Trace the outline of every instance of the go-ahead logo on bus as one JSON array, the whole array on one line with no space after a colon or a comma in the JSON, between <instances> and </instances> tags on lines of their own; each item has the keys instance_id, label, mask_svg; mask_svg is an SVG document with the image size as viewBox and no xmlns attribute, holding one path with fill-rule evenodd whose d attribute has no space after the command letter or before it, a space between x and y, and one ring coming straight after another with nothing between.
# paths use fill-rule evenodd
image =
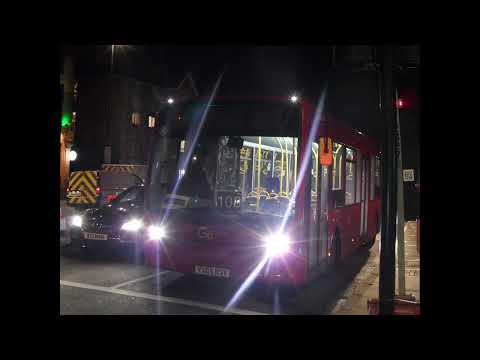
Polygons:
<instances>
[{"instance_id":1,"label":"go-ahead logo on bus","mask_svg":"<svg viewBox=\"0 0 480 360\"><path fill-rule=\"evenodd\" d=\"M206 226L202 226L197 229L197 237L200 239L206 239L211 240L215 238L215 234L207 227Z\"/></svg>"}]
</instances>

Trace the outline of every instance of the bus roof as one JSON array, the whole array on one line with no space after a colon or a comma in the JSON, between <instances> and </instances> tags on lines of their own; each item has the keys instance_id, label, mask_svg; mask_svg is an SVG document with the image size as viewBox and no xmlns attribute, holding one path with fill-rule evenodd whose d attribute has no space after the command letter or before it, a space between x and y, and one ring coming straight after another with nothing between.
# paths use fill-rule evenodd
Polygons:
<instances>
[{"instance_id":1,"label":"bus roof","mask_svg":"<svg viewBox=\"0 0 480 360\"><path fill-rule=\"evenodd\" d=\"M371 155L375 155L379 153L379 148L375 141L369 136L353 128L343 121L329 114L324 113L321 118L318 130L317 137L329 137L338 142L351 146ZM309 125L314 115L316 104L308 99L303 98L299 98L298 103L293 104L288 96L217 96L212 99L211 106L223 104L253 104L264 104L277 103L300 108L304 114L308 114L305 120ZM190 105L195 104L200 106L207 105L210 100L208 96L192 98L188 101L180 103L182 105ZM285 136L291 136L291 131L286 131ZM250 128L247 123L245 129ZM299 122L303 121L300 116Z\"/></svg>"}]
</instances>

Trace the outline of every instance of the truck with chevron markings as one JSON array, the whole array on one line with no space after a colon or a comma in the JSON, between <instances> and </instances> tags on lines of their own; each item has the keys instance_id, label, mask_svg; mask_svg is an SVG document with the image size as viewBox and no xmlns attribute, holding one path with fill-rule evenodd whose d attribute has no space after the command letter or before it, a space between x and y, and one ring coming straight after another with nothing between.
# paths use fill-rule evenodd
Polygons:
<instances>
[{"instance_id":1,"label":"truck with chevron markings","mask_svg":"<svg viewBox=\"0 0 480 360\"><path fill-rule=\"evenodd\" d=\"M112 200L120 193L131 186L142 184L146 175L146 165L122 164L103 164L100 170L93 170L75 171L70 174L69 183L66 194L67 198L67 205L79 208L87 208L102 205Z\"/></svg>"}]
</instances>

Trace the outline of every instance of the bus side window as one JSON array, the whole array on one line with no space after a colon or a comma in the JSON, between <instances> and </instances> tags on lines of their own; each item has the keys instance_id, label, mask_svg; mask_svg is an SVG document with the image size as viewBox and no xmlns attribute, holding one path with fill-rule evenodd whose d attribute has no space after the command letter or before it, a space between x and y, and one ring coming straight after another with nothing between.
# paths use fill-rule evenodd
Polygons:
<instances>
[{"instance_id":1,"label":"bus side window","mask_svg":"<svg viewBox=\"0 0 480 360\"><path fill-rule=\"evenodd\" d=\"M356 197L355 202L360 204L361 200L361 181L362 169L363 157L361 153L357 152L358 157L357 158L357 165L356 184Z\"/></svg>"},{"instance_id":2,"label":"bus side window","mask_svg":"<svg viewBox=\"0 0 480 360\"><path fill-rule=\"evenodd\" d=\"M355 150L350 148L346 148L346 168L345 191L345 205L350 205L355 203L355 185L356 167L356 163L357 159Z\"/></svg>"},{"instance_id":3,"label":"bus side window","mask_svg":"<svg viewBox=\"0 0 480 360\"><path fill-rule=\"evenodd\" d=\"M332 177L332 196L333 204L335 208L342 207L345 205L345 192L344 185L345 171L344 167L345 159L344 152L345 149L343 145L334 142L333 149L333 154Z\"/></svg>"}]
</instances>

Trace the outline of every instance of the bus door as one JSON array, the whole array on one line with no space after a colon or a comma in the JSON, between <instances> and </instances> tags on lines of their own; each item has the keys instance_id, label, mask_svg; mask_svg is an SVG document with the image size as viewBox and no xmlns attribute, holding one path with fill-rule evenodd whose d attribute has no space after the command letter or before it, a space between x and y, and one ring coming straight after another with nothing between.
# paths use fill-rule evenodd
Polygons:
<instances>
[{"instance_id":1,"label":"bus door","mask_svg":"<svg viewBox=\"0 0 480 360\"><path fill-rule=\"evenodd\" d=\"M360 237L362 238L367 236L368 203L368 199L369 179L368 172L370 168L369 159L365 157L362 157L361 183L361 212L360 233Z\"/></svg>"},{"instance_id":2,"label":"bus door","mask_svg":"<svg viewBox=\"0 0 480 360\"><path fill-rule=\"evenodd\" d=\"M319 234L318 259L319 264L326 263L328 244L328 213L330 201L329 196L331 187L332 163L333 156L332 149L332 140L328 139L326 143L324 138L321 138L319 145L319 167L318 176L319 184L318 188L319 214L318 236Z\"/></svg>"},{"instance_id":3,"label":"bus door","mask_svg":"<svg viewBox=\"0 0 480 360\"><path fill-rule=\"evenodd\" d=\"M319 247L319 262L325 259L327 254L328 238L328 206L329 182L329 174L331 167L322 165L321 167L320 188L320 205L319 228L319 238L320 242Z\"/></svg>"}]
</instances>

